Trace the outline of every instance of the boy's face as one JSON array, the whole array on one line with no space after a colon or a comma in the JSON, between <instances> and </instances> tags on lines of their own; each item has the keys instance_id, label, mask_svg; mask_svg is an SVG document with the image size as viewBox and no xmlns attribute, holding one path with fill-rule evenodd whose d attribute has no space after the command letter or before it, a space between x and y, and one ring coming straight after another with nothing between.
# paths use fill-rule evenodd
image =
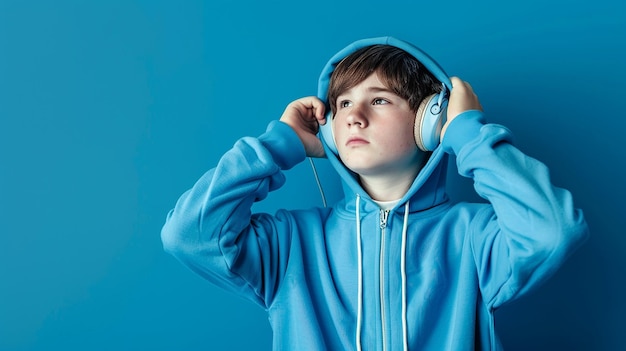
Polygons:
<instances>
[{"instance_id":1,"label":"boy's face","mask_svg":"<svg viewBox=\"0 0 626 351\"><path fill-rule=\"evenodd\" d=\"M335 139L341 160L351 170L362 176L415 176L419 170L424 154L416 147L414 136L414 130L415 112L411 110L408 101L393 93L379 80L378 75L374 73L357 85L338 96L336 103L336 111L333 121L333 128Z\"/></svg>"}]
</instances>

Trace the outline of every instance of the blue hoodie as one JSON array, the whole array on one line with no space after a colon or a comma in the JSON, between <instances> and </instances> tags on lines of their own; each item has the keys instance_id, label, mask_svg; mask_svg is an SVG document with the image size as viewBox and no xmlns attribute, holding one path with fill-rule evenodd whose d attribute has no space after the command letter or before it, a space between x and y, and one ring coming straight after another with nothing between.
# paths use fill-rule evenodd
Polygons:
<instances>
[{"instance_id":1,"label":"blue hoodie","mask_svg":"<svg viewBox=\"0 0 626 351\"><path fill-rule=\"evenodd\" d=\"M355 174L348 170L326 144L326 155L343 180L344 198L331 207L302 210L279 210L274 215L251 212L251 206L285 183L284 172L305 159L305 151L296 133L283 122L272 121L262 136L242 138L221 158L216 167L205 173L192 188L183 194L168 215L161 234L165 249L198 274L217 285L247 298L266 309L274 334L274 350L495 350L500 347L494 330L493 313L498 307L526 293L546 280L587 237L587 227L580 210L574 208L571 193L551 184L547 167L512 146L510 131L500 125L486 124L481 111L467 111L451 121L441 145L437 147L407 193L393 209L383 211L361 187ZM445 192L448 155L455 155L459 174L472 179L476 191L487 203L451 203ZM391 38L376 38L354 43L333 57L320 76L319 98L325 99L329 74L338 60L364 45L385 43L405 49L421 61L430 59L410 44ZM449 78L430 61L426 66L441 80L449 85Z\"/></svg>"}]
</instances>

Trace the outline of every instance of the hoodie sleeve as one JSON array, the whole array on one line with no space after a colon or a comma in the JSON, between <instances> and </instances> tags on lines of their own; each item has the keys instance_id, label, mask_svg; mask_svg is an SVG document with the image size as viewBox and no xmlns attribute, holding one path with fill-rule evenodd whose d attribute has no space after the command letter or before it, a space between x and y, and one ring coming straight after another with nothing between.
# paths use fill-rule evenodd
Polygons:
<instances>
[{"instance_id":1,"label":"hoodie sleeve","mask_svg":"<svg viewBox=\"0 0 626 351\"><path fill-rule=\"evenodd\" d=\"M557 270L565 260L588 237L588 229L581 210L575 208L570 192L552 185L547 167L540 162L522 153L511 144L511 132L503 126L484 123L482 111L467 111L451 122L441 145L446 152L456 155L459 174L473 179L476 192L491 204L474 218L469 234L477 267L480 288L488 306L493 309L522 295L543 282Z\"/></svg>"},{"instance_id":2,"label":"hoodie sleeve","mask_svg":"<svg viewBox=\"0 0 626 351\"><path fill-rule=\"evenodd\" d=\"M254 202L262 200L272 191L282 186L285 181L283 172L305 159L305 150L296 134L290 127L280 121L272 121L264 134L257 138L246 137L239 140L220 160L217 166L204 174L193 186L180 197L175 206L168 214L161 232L161 237L164 249L198 274L217 285L244 296L264 307L268 304L286 264L290 239L290 222L285 211L273 216L262 214L252 215L251 208Z\"/></svg>"}]
</instances>

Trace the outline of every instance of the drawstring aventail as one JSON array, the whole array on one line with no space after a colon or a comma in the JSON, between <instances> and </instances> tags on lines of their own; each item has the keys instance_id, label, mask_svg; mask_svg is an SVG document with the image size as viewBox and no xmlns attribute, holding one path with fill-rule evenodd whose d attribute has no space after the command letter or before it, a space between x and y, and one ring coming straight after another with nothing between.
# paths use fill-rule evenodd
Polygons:
<instances>
[{"instance_id":1,"label":"drawstring aventail","mask_svg":"<svg viewBox=\"0 0 626 351\"><path fill-rule=\"evenodd\" d=\"M409 202L407 201L405 205L405 212L404 217L402 234L401 255L401 264L402 286L402 319L403 341L403 349L406 351L408 350L408 342L407 319L407 290L406 267L406 248L407 234L409 211Z\"/></svg>"},{"instance_id":2,"label":"drawstring aventail","mask_svg":"<svg viewBox=\"0 0 626 351\"><path fill-rule=\"evenodd\" d=\"M356 200L356 237L357 242L358 278L357 316L356 335L356 347L357 351L361 351L361 335L362 313L362 291L363 287L362 278L362 259L361 236L360 213L360 197L357 193Z\"/></svg>"}]
</instances>

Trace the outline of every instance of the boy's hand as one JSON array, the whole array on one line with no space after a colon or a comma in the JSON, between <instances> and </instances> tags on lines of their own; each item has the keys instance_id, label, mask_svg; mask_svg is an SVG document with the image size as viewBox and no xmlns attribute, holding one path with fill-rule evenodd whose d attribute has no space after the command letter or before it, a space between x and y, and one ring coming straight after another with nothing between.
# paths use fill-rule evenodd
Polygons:
<instances>
[{"instance_id":1,"label":"boy's hand","mask_svg":"<svg viewBox=\"0 0 626 351\"><path fill-rule=\"evenodd\" d=\"M313 96L298 99L290 103L286 108L280 120L290 126L296 132L304 146L307 157L324 157L325 153L321 141L316 135L319 128L319 124L326 124L325 111L325 105L321 100Z\"/></svg>"},{"instance_id":2,"label":"boy's hand","mask_svg":"<svg viewBox=\"0 0 626 351\"><path fill-rule=\"evenodd\" d=\"M469 110L478 110L482 111L482 107L477 97L469 83L463 81L457 77L451 77L452 88L450 95L447 111L447 120L442 129L440 140L442 142L448 126L452 121L455 118L462 113Z\"/></svg>"}]
</instances>

